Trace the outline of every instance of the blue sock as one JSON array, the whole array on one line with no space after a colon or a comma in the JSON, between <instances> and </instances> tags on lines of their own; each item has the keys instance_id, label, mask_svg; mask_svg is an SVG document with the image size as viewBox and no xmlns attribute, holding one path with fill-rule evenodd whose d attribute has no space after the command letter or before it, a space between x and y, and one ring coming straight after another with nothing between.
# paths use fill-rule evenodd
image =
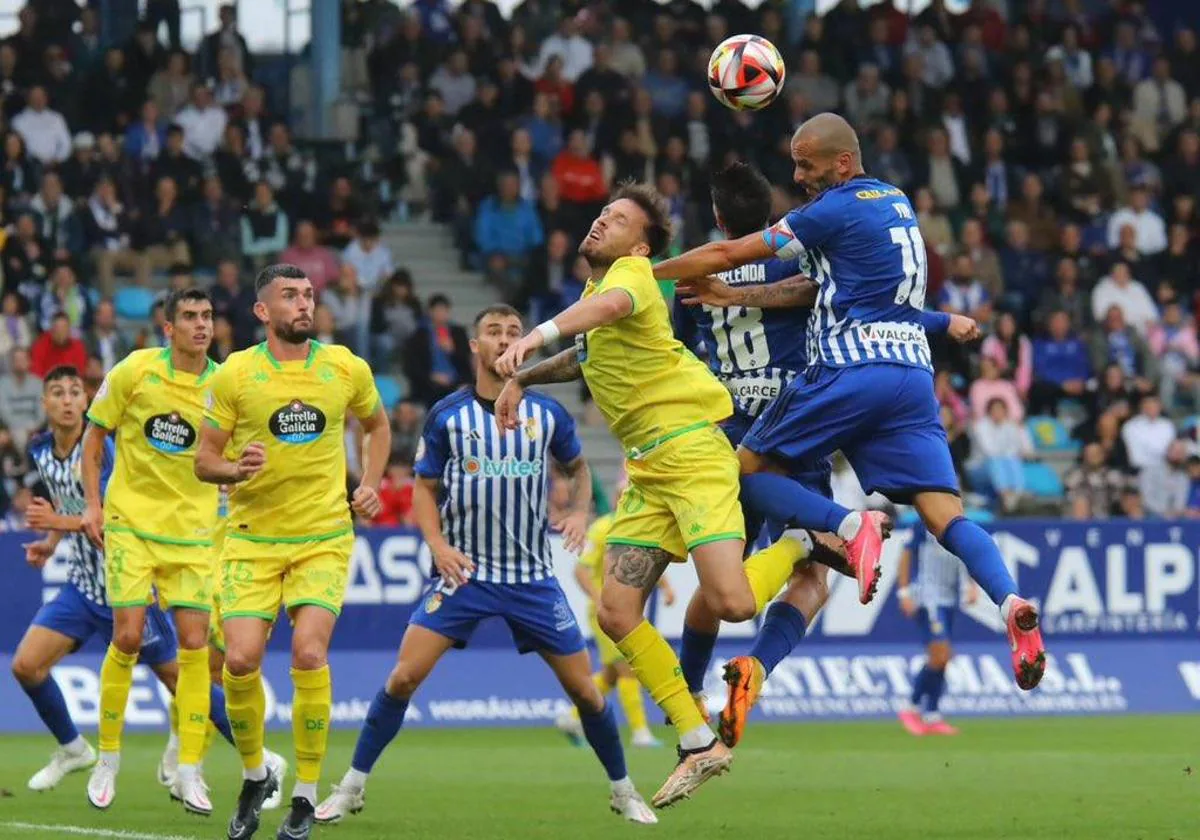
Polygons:
<instances>
[{"instance_id":1,"label":"blue sock","mask_svg":"<svg viewBox=\"0 0 1200 840\"><path fill-rule=\"evenodd\" d=\"M913 689L910 700L914 707L921 708L923 699L929 693L932 675L932 672L926 663L915 677L913 683Z\"/></svg>"},{"instance_id":2,"label":"blue sock","mask_svg":"<svg viewBox=\"0 0 1200 840\"><path fill-rule=\"evenodd\" d=\"M706 674L709 667L717 638L716 634L707 634L692 630L685 623L681 638L680 659L681 669L689 690L694 694L702 691Z\"/></svg>"},{"instance_id":3,"label":"blue sock","mask_svg":"<svg viewBox=\"0 0 1200 840\"><path fill-rule=\"evenodd\" d=\"M74 741L79 737L79 733L71 718L60 688L52 675L37 686L21 686L30 699L41 719L60 745L65 745Z\"/></svg>"},{"instance_id":4,"label":"blue sock","mask_svg":"<svg viewBox=\"0 0 1200 840\"><path fill-rule=\"evenodd\" d=\"M597 713L587 713L580 709L580 719L585 736L589 744L605 769L610 781L617 781L623 779L628 775L617 723L611 704L606 702L603 710Z\"/></svg>"},{"instance_id":5,"label":"blue sock","mask_svg":"<svg viewBox=\"0 0 1200 840\"><path fill-rule=\"evenodd\" d=\"M770 605L766 611L764 620L750 653L762 663L767 675L802 641L807 626L803 613L790 604L780 601L776 601Z\"/></svg>"},{"instance_id":6,"label":"blue sock","mask_svg":"<svg viewBox=\"0 0 1200 840\"><path fill-rule=\"evenodd\" d=\"M959 517L952 521L945 530L940 541L943 546L962 561L969 573L996 605L1000 606L1007 596L1017 594L1017 586L1006 566L995 542L979 525L963 517Z\"/></svg>"},{"instance_id":7,"label":"blue sock","mask_svg":"<svg viewBox=\"0 0 1200 840\"><path fill-rule=\"evenodd\" d=\"M834 533L850 511L795 481L782 475L766 473L742 475L740 497L743 505L759 516L784 523L790 526Z\"/></svg>"},{"instance_id":8,"label":"blue sock","mask_svg":"<svg viewBox=\"0 0 1200 840\"><path fill-rule=\"evenodd\" d=\"M927 714L933 714L937 713L940 700L945 688L946 679L944 670L930 670L927 665L925 670L929 671L929 676L927 681L926 700L924 709Z\"/></svg>"},{"instance_id":9,"label":"blue sock","mask_svg":"<svg viewBox=\"0 0 1200 840\"><path fill-rule=\"evenodd\" d=\"M363 773L369 773L383 751L395 737L402 726L409 700L393 698L384 689L380 689L371 704L357 741L351 764L353 769Z\"/></svg>"},{"instance_id":10,"label":"blue sock","mask_svg":"<svg viewBox=\"0 0 1200 840\"><path fill-rule=\"evenodd\" d=\"M210 695L210 720L226 741L236 746L227 714L224 691L221 686L213 684L211 688Z\"/></svg>"}]
</instances>

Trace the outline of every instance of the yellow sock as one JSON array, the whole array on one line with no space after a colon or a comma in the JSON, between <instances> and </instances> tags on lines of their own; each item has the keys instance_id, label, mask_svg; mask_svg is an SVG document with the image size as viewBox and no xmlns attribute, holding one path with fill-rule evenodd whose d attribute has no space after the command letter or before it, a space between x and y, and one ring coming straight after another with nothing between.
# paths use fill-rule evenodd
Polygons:
<instances>
[{"instance_id":1,"label":"yellow sock","mask_svg":"<svg viewBox=\"0 0 1200 840\"><path fill-rule=\"evenodd\" d=\"M266 701L260 669L244 676L236 676L230 673L226 667L223 672L227 712L235 742L245 769L252 770L263 766L264 722Z\"/></svg>"},{"instance_id":2,"label":"yellow sock","mask_svg":"<svg viewBox=\"0 0 1200 840\"><path fill-rule=\"evenodd\" d=\"M314 784L319 781L322 763L326 752L332 702L332 694L330 670L328 665L316 670L290 670L294 688L292 717L296 762L296 774L298 782Z\"/></svg>"},{"instance_id":3,"label":"yellow sock","mask_svg":"<svg viewBox=\"0 0 1200 840\"><path fill-rule=\"evenodd\" d=\"M647 728L647 721L642 696L641 685L635 677L624 677L618 679L616 687L618 698L630 729L636 732Z\"/></svg>"},{"instance_id":4,"label":"yellow sock","mask_svg":"<svg viewBox=\"0 0 1200 840\"><path fill-rule=\"evenodd\" d=\"M618 648L655 703L667 714L680 736L706 726L683 678L680 663L674 651L655 627L644 619L634 630L616 644Z\"/></svg>"},{"instance_id":5,"label":"yellow sock","mask_svg":"<svg viewBox=\"0 0 1200 840\"><path fill-rule=\"evenodd\" d=\"M169 729L172 734L178 736L179 730L179 726L178 709L173 695L169 701L168 705L169 725Z\"/></svg>"},{"instance_id":6,"label":"yellow sock","mask_svg":"<svg viewBox=\"0 0 1200 840\"><path fill-rule=\"evenodd\" d=\"M202 761L209 752L219 731L211 721L209 721L205 733L203 748L201 758Z\"/></svg>"},{"instance_id":7,"label":"yellow sock","mask_svg":"<svg viewBox=\"0 0 1200 840\"><path fill-rule=\"evenodd\" d=\"M806 546L796 540L785 537L748 558L744 565L745 573L754 595L756 603L756 613L761 613L772 599L778 594L792 574L795 564L806 558L809 552Z\"/></svg>"},{"instance_id":8,"label":"yellow sock","mask_svg":"<svg viewBox=\"0 0 1200 840\"><path fill-rule=\"evenodd\" d=\"M608 681L605 675L605 671L601 670L592 675L592 679L602 696L607 695L611 690L613 686ZM572 706L571 714L574 719L579 720L580 718L578 707Z\"/></svg>"},{"instance_id":9,"label":"yellow sock","mask_svg":"<svg viewBox=\"0 0 1200 840\"><path fill-rule=\"evenodd\" d=\"M138 659L138 653L126 654L110 643L102 665L100 675L100 699L99 748L101 752L119 752L120 748L126 706L133 679L133 669Z\"/></svg>"},{"instance_id":10,"label":"yellow sock","mask_svg":"<svg viewBox=\"0 0 1200 840\"><path fill-rule=\"evenodd\" d=\"M210 703L209 651L207 646L195 650L180 648L178 652L179 671L175 699L179 718L180 764L193 765L199 762L204 752L204 742L209 719Z\"/></svg>"}]
</instances>

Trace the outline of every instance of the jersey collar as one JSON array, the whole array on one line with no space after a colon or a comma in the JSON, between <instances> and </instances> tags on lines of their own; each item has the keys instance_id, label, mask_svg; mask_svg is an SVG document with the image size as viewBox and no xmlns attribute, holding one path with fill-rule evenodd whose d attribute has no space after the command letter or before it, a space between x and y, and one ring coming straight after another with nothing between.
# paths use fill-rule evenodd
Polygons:
<instances>
[{"instance_id":1,"label":"jersey collar","mask_svg":"<svg viewBox=\"0 0 1200 840\"><path fill-rule=\"evenodd\" d=\"M274 357L270 350L266 341L262 341L257 347L257 351L265 356L275 369L282 369L283 363ZM318 351L322 345L316 339L309 339L309 350L304 365L305 369L311 367Z\"/></svg>"},{"instance_id":2,"label":"jersey collar","mask_svg":"<svg viewBox=\"0 0 1200 840\"><path fill-rule=\"evenodd\" d=\"M175 372L171 352L171 348L168 344L162 351L160 358L165 362L169 379L174 379ZM206 378L214 372L217 366L214 360L206 356L206 365L205 370L197 377L197 384L204 382Z\"/></svg>"}]
</instances>

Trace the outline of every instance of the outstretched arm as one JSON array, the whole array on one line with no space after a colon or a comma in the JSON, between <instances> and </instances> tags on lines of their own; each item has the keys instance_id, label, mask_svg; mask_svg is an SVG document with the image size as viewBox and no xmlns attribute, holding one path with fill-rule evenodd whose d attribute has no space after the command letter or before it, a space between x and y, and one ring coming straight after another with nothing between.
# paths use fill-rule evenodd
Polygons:
<instances>
[{"instance_id":1,"label":"outstretched arm","mask_svg":"<svg viewBox=\"0 0 1200 840\"><path fill-rule=\"evenodd\" d=\"M513 376L529 354L547 344L555 341L560 337L571 337L615 322L631 314L635 308L633 298L622 289L613 289L576 302L552 319L543 323L508 348L495 364L496 371L502 376L509 377Z\"/></svg>"},{"instance_id":2,"label":"outstretched arm","mask_svg":"<svg viewBox=\"0 0 1200 840\"><path fill-rule=\"evenodd\" d=\"M576 348L572 347L530 367L520 371L506 382L494 404L495 417L500 427L509 430L516 429L519 423L517 410L523 395L525 387L532 385L565 382L577 380L581 375L581 369Z\"/></svg>"},{"instance_id":3,"label":"outstretched arm","mask_svg":"<svg viewBox=\"0 0 1200 840\"><path fill-rule=\"evenodd\" d=\"M815 302L818 289L817 284L802 275L796 275L774 283L749 286L733 287L712 275L676 282L676 294L682 296L682 302L686 305L706 304L719 307L738 306L754 307L763 309L776 308L811 307Z\"/></svg>"},{"instance_id":4,"label":"outstretched arm","mask_svg":"<svg viewBox=\"0 0 1200 840\"><path fill-rule=\"evenodd\" d=\"M672 258L660 262L653 266L654 277L661 279L701 277L734 269L747 264L773 256L776 252L768 240L770 231L751 233L738 239L710 242Z\"/></svg>"}]
</instances>

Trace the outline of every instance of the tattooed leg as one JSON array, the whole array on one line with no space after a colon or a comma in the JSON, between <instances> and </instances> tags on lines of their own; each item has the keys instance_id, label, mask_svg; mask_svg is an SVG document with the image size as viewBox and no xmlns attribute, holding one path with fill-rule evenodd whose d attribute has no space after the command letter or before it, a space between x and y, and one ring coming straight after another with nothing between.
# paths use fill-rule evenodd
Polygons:
<instances>
[{"instance_id":1,"label":"tattooed leg","mask_svg":"<svg viewBox=\"0 0 1200 840\"><path fill-rule=\"evenodd\" d=\"M643 619L645 605L659 578L673 557L661 548L615 544L609 546L605 555L605 572L597 614L598 621L607 635L616 640L628 635Z\"/></svg>"}]
</instances>

